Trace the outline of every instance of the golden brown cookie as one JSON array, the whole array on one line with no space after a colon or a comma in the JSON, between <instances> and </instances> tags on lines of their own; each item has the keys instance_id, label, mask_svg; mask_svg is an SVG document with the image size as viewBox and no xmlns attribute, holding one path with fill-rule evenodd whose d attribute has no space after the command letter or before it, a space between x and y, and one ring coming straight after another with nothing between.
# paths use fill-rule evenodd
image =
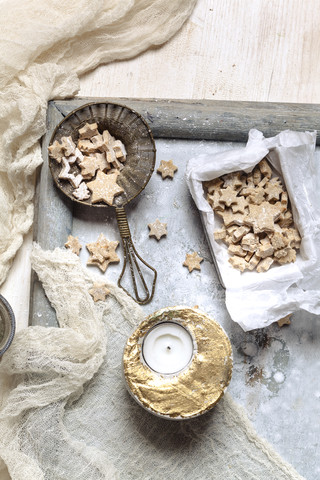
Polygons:
<instances>
[{"instance_id":1,"label":"golden brown cookie","mask_svg":"<svg viewBox=\"0 0 320 480\"><path fill-rule=\"evenodd\" d=\"M93 297L94 302L101 301L105 301L106 296L110 293L110 291L106 286L105 284L101 283L94 283L92 287L89 290L90 295Z\"/></svg>"},{"instance_id":2,"label":"golden brown cookie","mask_svg":"<svg viewBox=\"0 0 320 480\"><path fill-rule=\"evenodd\" d=\"M76 146L73 141L71 136L67 137L62 137L61 140L61 145L64 151L65 156L68 157L75 154Z\"/></svg>"},{"instance_id":3,"label":"golden brown cookie","mask_svg":"<svg viewBox=\"0 0 320 480\"><path fill-rule=\"evenodd\" d=\"M78 238L71 235L69 235L68 238L67 242L65 243L65 247L69 249L78 256L82 247L82 246L79 241Z\"/></svg>"},{"instance_id":4,"label":"golden brown cookie","mask_svg":"<svg viewBox=\"0 0 320 480\"><path fill-rule=\"evenodd\" d=\"M81 201L88 199L89 199L91 194L86 185L85 182L81 182L83 183L80 183L79 187L75 189L72 193L72 195L76 198Z\"/></svg>"},{"instance_id":5,"label":"golden brown cookie","mask_svg":"<svg viewBox=\"0 0 320 480\"><path fill-rule=\"evenodd\" d=\"M228 186L228 187L221 189L220 193L221 192L219 201L224 204L228 207L229 207L233 204L236 204L238 200L237 193L231 186Z\"/></svg>"},{"instance_id":6,"label":"golden brown cookie","mask_svg":"<svg viewBox=\"0 0 320 480\"><path fill-rule=\"evenodd\" d=\"M166 236L167 234L167 223L161 223L158 218L157 220L153 223L148 224L148 228L150 229L149 236L150 237L155 237L158 241L160 240L162 236Z\"/></svg>"},{"instance_id":7,"label":"golden brown cookie","mask_svg":"<svg viewBox=\"0 0 320 480\"><path fill-rule=\"evenodd\" d=\"M162 175L162 179L164 179L167 177L173 178L175 173L178 169L178 167L174 165L172 160L167 161L161 160L159 168L156 171Z\"/></svg>"},{"instance_id":8,"label":"golden brown cookie","mask_svg":"<svg viewBox=\"0 0 320 480\"><path fill-rule=\"evenodd\" d=\"M92 124L86 123L83 127L79 129L79 138L82 139L89 139L94 136L98 134L99 134L98 127L97 123L90 123Z\"/></svg>"},{"instance_id":9,"label":"golden brown cookie","mask_svg":"<svg viewBox=\"0 0 320 480\"><path fill-rule=\"evenodd\" d=\"M189 272L189 273L196 269L197 270L201 270L200 264L203 260L203 258L199 256L197 252L193 252L191 253L186 255L185 261L183 262L183 266L185 266L188 268Z\"/></svg>"},{"instance_id":10,"label":"golden brown cookie","mask_svg":"<svg viewBox=\"0 0 320 480\"><path fill-rule=\"evenodd\" d=\"M121 260L116 253L116 250L119 244L119 241L108 241L106 237L101 233L96 241L97 242L92 242L86 245L87 248L90 253L90 256L87 262L87 265L93 265L97 266L104 272L110 263L117 263Z\"/></svg>"},{"instance_id":11,"label":"golden brown cookie","mask_svg":"<svg viewBox=\"0 0 320 480\"><path fill-rule=\"evenodd\" d=\"M253 227L254 234L255 233L270 232L274 232L275 228L274 223L281 215L281 208L278 204L273 205L265 201L259 205L249 204L249 213L244 221L245 224Z\"/></svg>"},{"instance_id":12,"label":"golden brown cookie","mask_svg":"<svg viewBox=\"0 0 320 480\"><path fill-rule=\"evenodd\" d=\"M113 205L114 197L124 192L123 188L116 183L118 175L116 173L108 175L99 170L97 173L96 179L92 181L87 183L88 188L92 193L92 203L103 202L111 206Z\"/></svg>"},{"instance_id":13,"label":"golden brown cookie","mask_svg":"<svg viewBox=\"0 0 320 480\"><path fill-rule=\"evenodd\" d=\"M53 158L59 163L61 163L62 157L64 157L64 149L63 149L61 144L56 140L55 140L52 145L48 147L49 156Z\"/></svg>"}]
</instances>

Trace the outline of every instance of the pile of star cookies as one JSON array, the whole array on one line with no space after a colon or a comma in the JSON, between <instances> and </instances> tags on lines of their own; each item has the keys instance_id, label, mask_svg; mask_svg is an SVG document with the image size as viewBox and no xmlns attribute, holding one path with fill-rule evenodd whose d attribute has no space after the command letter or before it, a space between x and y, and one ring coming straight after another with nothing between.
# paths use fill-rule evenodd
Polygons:
<instances>
[{"instance_id":1,"label":"pile of star cookies","mask_svg":"<svg viewBox=\"0 0 320 480\"><path fill-rule=\"evenodd\" d=\"M215 241L223 241L227 246L230 257L229 261L232 266L242 272L246 270L261 272L265 272L274 264L281 265L296 261L296 250L300 248L301 239L298 231L294 224L287 193L279 178L275 176L267 160L263 159L248 175L241 171L234 172L204 183L207 201L211 206L215 214L222 218L223 223L221 228L214 233Z\"/></svg>"},{"instance_id":2,"label":"pile of star cookies","mask_svg":"<svg viewBox=\"0 0 320 480\"><path fill-rule=\"evenodd\" d=\"M56 140L48 148L49 154L57 163L61 165L61 170L58 177L63 180L69 181L74 189L72 195L77 199L82 201L91 198L92 203L104 202L109 205L113 205L114 197L122 193L123 189L117 184L117 178L124 165L123 165L126 160L126 150L124 145L120 140L116 140L106 129L100 134L97 123L86 123L83 127L78 130L79 136L76 145L70 136L61 138L60 142Z\"/></svg>"}]
</instances>

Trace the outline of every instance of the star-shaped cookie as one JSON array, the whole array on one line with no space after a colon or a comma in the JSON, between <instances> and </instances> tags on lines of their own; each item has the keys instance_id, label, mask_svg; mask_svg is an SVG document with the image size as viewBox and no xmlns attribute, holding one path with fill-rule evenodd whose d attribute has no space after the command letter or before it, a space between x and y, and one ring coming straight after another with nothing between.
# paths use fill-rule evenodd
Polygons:
<instances>
[{"instance_id":1,"label":"star-shaped cookie","mask_svg":"<svg viewBox=\"0 0 320 480\"><path fill-rule=\"evenodd\" d=\"M64 155L64 151L61 144L56 140L55 140L52 145L51 144L48 148L49 156L53 158L59 163L61 163L61 160Z\"/></svg>"},{"instance_id":2,"label":"star-shaped cookie","mask_svg":"<svg viewBox=\"0 0 320 480\"><path fill-rule=\"evenodd\" d=\"M237 201L236 203L231 205L231 210L232 208L233 213L240 213L244 214L246 212L246 208L248 205L248 203L246 199L242 196L238 197L237 196Z\"/></svg>"},{"instance_id":3,"label":"star-shaped cookie","mask_svg":"<svg viewBox=\"0 0 320 480\"><path fill-rule=\"evenodd\" d=\"M275 232L275 226L274 222L278 219L282 211L281 205L275 204L273 205L265 201L259 205L251 204L249 206L249 212L248 216L244 219L244 223L248 225L253 227L254 233L269 232Z\"/></svg>"},{"instance_id":4,"label":"star-shaped cookie","mask_svg":"<svg viewBox=\"0 0 320 480\"><path fill-rule=\"evenodd\" d=\"M90 253L90 256L87 262L87 265L95 265L99 267L104 273L110 263L119 263L120 259L115 251L119 244L119 241L108 241L105 236L101 233L98 238L96 242L93 242L86 245L87 248Z\"/></svg>"},{"instance_id":5,"label":"star-shaped cookie","mask_svg":"<svg viewBox=\"0 0 320 480\"><path fill-rule=\"evenodd\" d=\"M93 297L94 302L96 302L100 300L104 302L106 297L110 292L106 286L105 284L98 283L94 283L92 287L89 290L90 295Z\"/></svg>"},{"instance_id":6,"label":"star-shaped cookie","mask_svg":"<svg viewBox=\"0 0 320 480\"><path fill-rule=\"evenodd\" d=\"M158 218L154 223L152 223L148 224L149 230L150 228L149 237L155 236L158 241L162 238L160 237L167 235L167 223L161 223Z\"/></svg>"},{"instance_id":7,"label":"star-shaped cookie","mask_svg":"<svg viewBox=\"0 0 320 480\"><path fill-rule=\"evenodd\" d=\"M193 252L191 253L186 255L185 262L184 260L183 266L185 266L188 268L189 272L191 272L195 269L197 270L201 270L200 264L203 260L203 258L199 256L197 252Z\"/></svg>"},{"instance_id":8,"label":"star-shaped cookie","mask_svg":"<svg viewBox=\"0 0 320 480\"><path fill-rule=\"evenodd\" d=\"M282 185L280 183L277 178L272 180L275 180L273 181L271 180L266 186L265 189L266 194L267 192L267 201L270 202L275 200L275 201L279 200L280 195L283 191Z\"/></svg>"},{"instance_id":9,"label":"star-shaped cookie","mask_svg":"<svg viewBox=\"0 0 320 480\"><path fill-rule=\"evenodd\" d=\"M219 216L223 218L224 225L227 227L234 225L242 226L244 224L244 220L246 217L246 215L241 213L233 213L230 207L227 210L221 211L217 210L216 212Z\"/></svg>"},{"instance_id":10,"label":"star-shaped cookie","mask_svg":"<svg viewBox=\"0 0 320 480\"><path fill-rule=\"evenodd\" d=\"M241 178L241 172L233 172L228 174L223 177L224 181L224 186L225 188L229 186L230 187L234 190L236 190L241 187L243 186L243 182Z\"/></svg>"},{"instance_id":11,"label":"star-shaped cookie","mask_svg":"<svg viewBox=\"0 0 320 480\"><path fill-rule=\"evenodd\" d=\"M71 136L67 137L62 137L61 140L61 145L65 153L65 156L69 157L70 156L75 154L76 145L74 143Z\"/></svg>"},{"instance_id":12,"label":"star-shaped cookie","mask_svg":"<svg viewBox=\"0 0 320 480\"><path fill-rule=\"evenodd\" d=\"M92 193L92 203L104 202L111 206L112 206L115 197L125 191L116 183L116 181L119 173L115 173L107 175L99 170L97 173L96 179L92 181L87 183L87 186Z\"/></svg>"},{"instance_id":13,"label":"star-shaped cookie","mask_svg":"<svg viewBox=\"0 0 320 480\"><path fill-rule=\"evenodd\" d=\"M86 123L83 127L79 129L79 138L82 139L89 139L94 136L98 134L99 134L98 127L97 123L91 123L93 124Z\"/></svg>"},{"instance_id":14,"label":"star-shaped cookie","mask_svg":"<svg viewBox=\"0 0 320 480\"><path fill-rule=\"evenodd\" d=\"M82 246L79 241L77 237L74 237L71 235L68 236L68 240L65 244L65 247L69 249L74 253L78 255L79 255Z\"/></svg>"},{"instance_id":15,"label":"star-shaped cookie","mask_svg":"<svg viewBox=\"0 0 320 480\"><path fill-rule=\"evenodd\" d=\"M162 177L162 179L165 179L167 177L173 178L175 173L178 169L178 167L174 165L172 160L167 161L161 160L159 168L157 170L158 173L161 173Z\"/></svg>"},{"instance_id":16,"label":"star-shaped cookie","mask_svg":"<svg viewBox=\"0 0 320 480\"><path fill-rule=\"evenodd\" d=\"M226 188L221 189L221 193L219 201L229 207L231 206L231 204L237 203L238 199L237 195L237 191L234 190L231 186L227 186Z\"/></svg>"}]
</instances>

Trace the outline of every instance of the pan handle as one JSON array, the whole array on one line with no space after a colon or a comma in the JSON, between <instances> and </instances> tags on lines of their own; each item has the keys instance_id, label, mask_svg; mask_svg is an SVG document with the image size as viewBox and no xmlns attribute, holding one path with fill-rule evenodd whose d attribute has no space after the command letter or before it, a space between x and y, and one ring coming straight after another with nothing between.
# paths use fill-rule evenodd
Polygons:
<instances>
[{"instance_id":1,"label":"pan handle","mask_svg":"<svg viewBox=\"0 0 320 480\"><path fill-rule=\"evenodd\" d=\"M146 262L141 257L137 252L133 243L124 207L116 207L116 216L123 245L124 255L124 261L123 268L118 280L118 286L120 287L139 304L143 305L148 303L152 300L154 293L157 275L157 271ZM120 284L127 267L127 263L129 266L134 290L135 298ZM139 265L138 260L154 273L152 286L150 292ZM143 298L139 295L136 276L137 274L139 276L144 294Z\"/></svg>"}]
</instances>

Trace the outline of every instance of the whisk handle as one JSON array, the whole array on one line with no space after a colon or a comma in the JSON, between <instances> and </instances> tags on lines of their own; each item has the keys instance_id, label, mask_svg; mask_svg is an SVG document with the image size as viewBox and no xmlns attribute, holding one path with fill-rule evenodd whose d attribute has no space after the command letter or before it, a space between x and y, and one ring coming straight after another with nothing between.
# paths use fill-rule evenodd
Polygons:
<instances>
[{"instance_id":1,"label":"whisk handle","mask_svg":"<svg viewBox=\"0 0 320 480\"><path fill-rule=\"evenodd\" d=\"M118 286L120 287L139 304L143 305L149 303L152 299L154 295L155 286L157 275L157 271L144 260L141 257L136 250L132 240L126 214L124 207L116 207L116 214L119 230L123 245L124 255L124 261L123 268L118 280ZM127 265L129 265L134 292L135 297L129 293L123 286L121 282L125 272ZM150 291L145 280L138 261L145 265L149 269L153 272L153 281ZM137 276L138 276L142 285L144 296L141 297L138 290L137 281Z\"/></svg>"}]
</instances>

